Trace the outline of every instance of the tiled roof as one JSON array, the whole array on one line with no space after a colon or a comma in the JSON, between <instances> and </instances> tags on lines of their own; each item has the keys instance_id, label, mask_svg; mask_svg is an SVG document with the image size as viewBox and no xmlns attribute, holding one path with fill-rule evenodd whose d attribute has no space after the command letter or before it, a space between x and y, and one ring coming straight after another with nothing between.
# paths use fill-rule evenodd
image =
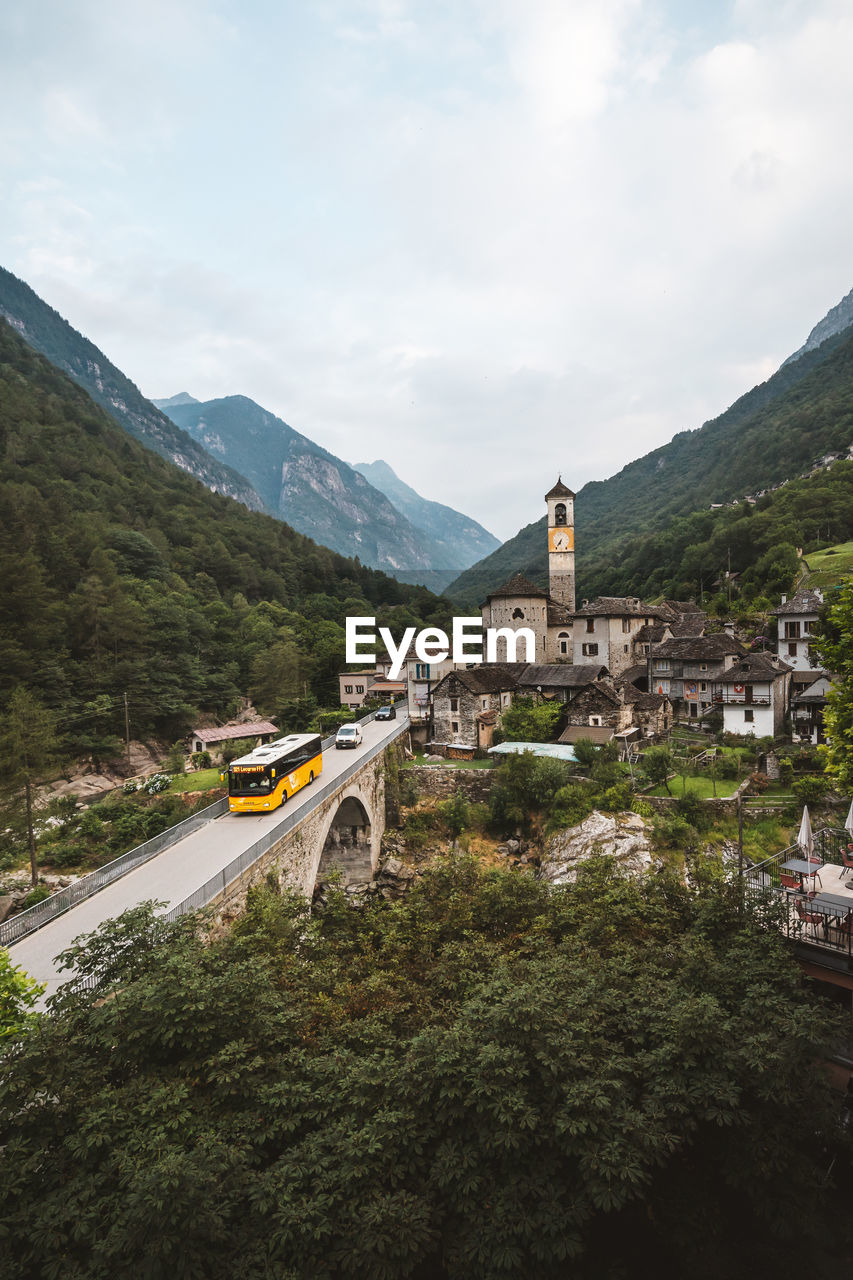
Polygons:
<instances>
[{"instance_id":1,"label":"tiled roof","mask_svg":"<svg viewBox=\"0 0 853 1280\"><path fill-rule=\"evenodd\" d=\"M557 482L545 496L546 501L552 498L566 498L564 497L574 498L576 494L563 484L560 476Z\"/></svg>"},{"instance_id":2,"label":"tiled roof","mask_svg":"<svg viewBox=\"0 0 853 1280\"><path fill-rule=\"evenodd\" d=\"M724 672L717 678L720 683L737 684L753 681L772 681L781 674L790 670L787 665L766 655L760 654L749 654L739 659L734 666Z\"/></svg>"},{"instance_id":3,"label":"tiled roof","mask_svg":"<svg viewBox=\"0 0 853 1280\"><path fill-rule=\"evenodd\" d=\"M606 672L607 667L594 664L530 664L524 671L518 681L519 687L538 687L581 688L593 682Z\"/></svg>"},{"instance_id":4,"label":"tiled roof","mask_svg":"<svg viewBox=\"0 0 853 1280\"><path fill-rule=\"evenodd\" d=\"M522 574L517 573L501 586L487 596L487 600L504 597L530 597L547 598L547 592L538 587Z\"/></svg>"},{"instance_id":5,"label":"tiled roof","mask_svg":"<svg viewBox=\"0 0 853 1280\"><path fill-rule=\"evenodd\" d=\"M576 612L576 616L645 616L651 618L664 618L668 617L668 611L659 606L652 606L647 604L635 597L599 597L591 602L587 602Z\"/></svg>"},{"instance_id":6,"label":"tiled roof","mask_svg":"<svg viewBox=\"0 0 853 1280\"><path fill-rule=\"evenodd\" d=\"M446 685L451 686L453 681L458 681L473 694L510 691L516 688L520 674L525 670L525 664L490 664L455 670L447 674L436 687L433 692L434 698Z\"/></svg>"},{"instance_id":7,"label":"tiled roof","mask_svg":"<svg viewBox=\"0 0 853 1280\"><path fill-rule=\"evenodd\" d=\"M194 729L191 736L205 745L220 742L235 740L244 738L249 739L261 736L276 735L280 732L277 726L267 721L254 721L237 724L230 724L216 728Z\"/></svg>"},{"instance_id":8,"label":"tiled roof","mask_svg":"<svg viewBox=\"0 0 853 1280\"><path fill-rule=\"evenodd\" d=\"M746 648L739 640L724 633L718 633L708 636L674 637L655 647L651 653L652 659L663 658L671 658L685 660L722 660L724 656L746 654Z\"/></svg>"},{"instance_id":9,"label":"tiled roof","mask_svg":"<svg viewBox=\"0 0 853 1280\"><path fill-rule=\"evenodd\" d=\"M823 606L823 600L816 592L805 589L800 589L791 598L770 612L776 616L811 614L817 615Z\"/></svg>"}]
</instances>

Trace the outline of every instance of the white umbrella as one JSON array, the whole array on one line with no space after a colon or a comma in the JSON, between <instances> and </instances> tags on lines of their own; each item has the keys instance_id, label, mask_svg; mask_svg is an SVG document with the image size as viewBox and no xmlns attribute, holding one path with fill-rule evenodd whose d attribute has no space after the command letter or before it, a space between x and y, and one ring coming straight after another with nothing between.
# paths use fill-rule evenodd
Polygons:
<instances>
[{"instance_id":1,"label":"white umbrella","mask_svg":"<svg viewBox=\"0 0 853 1280\"><path fill-rule=\"evenodd\" d=\"M808 810L807 806L804 806L802 819L797 839L797 843L804 856L806 861L810 862L814 849L814 839Z\"/></svg>"},{"instance_id":2,"label":"white umbrella","mask_svg":"<svg viewBox=\"0 0 853 1280\"><path fill-rule=\"evenodd\" d=\"M850 808L845 822L844 827L850 835L853 841L853 800L851 800Z\"/></svg>"}]
</instances>

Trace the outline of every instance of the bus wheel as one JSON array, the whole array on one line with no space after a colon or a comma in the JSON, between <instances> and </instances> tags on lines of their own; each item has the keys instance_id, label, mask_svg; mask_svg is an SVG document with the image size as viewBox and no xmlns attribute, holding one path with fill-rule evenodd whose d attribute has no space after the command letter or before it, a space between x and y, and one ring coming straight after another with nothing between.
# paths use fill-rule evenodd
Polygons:
<instances>
[{"instance_id":1,"label":"bus wheel","mask_svg":"<svg viewBox=\"0 0 853 1280\"><path fill-rule=\"evenodd\" d=\"M313 771L311 771L309 775L309 781L308 779L309 785L313 783L315 776Z\"/></svg>"}]
</instances>

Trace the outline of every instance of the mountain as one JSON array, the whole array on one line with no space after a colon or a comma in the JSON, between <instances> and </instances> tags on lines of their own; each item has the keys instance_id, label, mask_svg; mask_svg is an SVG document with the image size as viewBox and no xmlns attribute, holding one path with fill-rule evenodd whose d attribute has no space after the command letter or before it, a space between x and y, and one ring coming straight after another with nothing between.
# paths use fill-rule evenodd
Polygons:
<instances>
[{"instance_id":1,"label":"mountain","mask_svg":"<svg viewBox=\"0 0 853 1280\"><path fill-rule=\"evenodd\" d=\"M452 508L424 498L399 478L390 466L382 459L371 463L356 463L354 468L375 487L384 493L398 510L404 514L414 526L426 532L445 552L441 568L463 569L495 550L501 545L498 539L477 522Z\"/></svg>"},{"instance_id":2,"label":"mountain","mask_svg":"<svg viewBox=\"0 0 853 1280\"><path fill-rule=\"evenodd\" d=\"M182 392L167 399L152 399L151 401L158 409L165 410L176 406L201 403L197 399L186 392Z\"/></svg>"},{"instance_id":3,"label":"mountain","mask_svg":"<svg viewBox=\"0 0 853 1280\"><path fill-rule=\"evenodd\" d=\"M287 701L316 699L327 706L339 703L337 672L344 666L344 617L349 613L377 616L396 633L406 624L448 626L449 608L422 587L408 586L324 548L277 520L212 491L132 438L79 386L26 343L8 323L0 319L0 568L5 589L0 624L0 710L20 685L57 713L63 742L73 753L112 753L124 730L125 697L134 735L154 733L174 742L201 713L227 717L242 696L251 695L264 714L282 715L281 729L289 727Z\"/></svg>"},{"instance_id":4,"label":"mountain","mask_svg":"<svg viewBox=\"0 0 853 1280\"><path fill-rule=\"evenodd\" d=\"M453 566L447 566L445 549L423 530L415 527L392 503L359 472L245 396L235 395L203 403L174 404L167 410L173 421L212 454L219 456L246 477L260 495L266 511L341 554L358 557L363 564L385 570L404 581L426 583L439 589L456 574Z\"/></svg>"},{"instance_id":5,"label":"mountain","mask_svg":"<svg viewBox=\"0 0 853 1280\"><path fill-rule=\"evenodd\" d=\"M92 343L77 331L27 285L5 269L0 268L0 314L33 347L82 386L129 434L200 480L209 488L242 502L251 509L262 509L261 499L244 477L210 455L188 434L176 428L175 423L143 396L135 385Z\"/></svg>"},{"instance_id":6,"label":"mountain","mask_svg":"<svg viewBox=\"0 0 853 1280\"><path fill-rule=\"evenodd\" d=\"M586 484L577 495L575 510L579 599L624 590L637 591L654 569L654 562L637 564L637 550L645 536L666 527L673 519L762 492L809 471L825 455L845 456L853 438L853 330L849 326L780 368L772 377L743 396L721 415L696 430L680 432L669 443L634 461L608 480ZM517 571L544 585L547 577L546 525L544 516L450 583L445 592L458 600L473 603Z\"/></svg>"},{"instance_id":7,"label":"mountain","mask_svg":"<svg viewBox=\"0 0 853 1280\"><path fill-rule=\"evenodd\" d=\"M796 361L800 356L818 347L829 338L834 336L853 326L853 289L835 307L831 308L823 318L811 331L804 345L783 363L787 364Z\"/></svg>"}]
</instances>

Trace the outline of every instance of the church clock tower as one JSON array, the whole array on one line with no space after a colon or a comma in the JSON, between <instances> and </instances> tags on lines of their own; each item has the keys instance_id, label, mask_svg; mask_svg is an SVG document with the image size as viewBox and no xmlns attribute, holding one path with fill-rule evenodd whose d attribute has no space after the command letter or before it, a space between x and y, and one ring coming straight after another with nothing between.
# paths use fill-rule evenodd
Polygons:
<instances>
[{"instance_id":1,"label":"church clock tower","mask_svg":"<svg viewBox=\"0 0 853 1280\"><path fill-rule=\"evenodd\" d=\"M557 484L544 496L547 506L549 581L549 594L574 614L575 608L575 577L573 492L558 479Z\"/></svg>"}]
</instances>

